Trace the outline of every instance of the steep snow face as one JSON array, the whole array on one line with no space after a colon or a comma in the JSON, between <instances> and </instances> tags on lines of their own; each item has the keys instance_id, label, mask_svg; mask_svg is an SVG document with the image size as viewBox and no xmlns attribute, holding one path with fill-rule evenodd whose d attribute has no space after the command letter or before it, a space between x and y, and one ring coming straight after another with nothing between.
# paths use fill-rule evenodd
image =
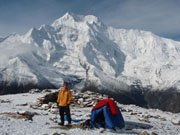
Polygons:
<instances>
[{"instance_id":1,"label":"steep snow face","mask_svg":"<svg viewBox=\"0 0 180 135\"><path fill-rule=\"evenodd\" d=\"M133 30L119 30L111 28L108 29L108 34L109 38L115 42L121 49L124 54L126 54L126 60L125 62L123 74L126 76L141 80L143 85L145 86L150 85L155 89L159 89L168 88L176 85L177 87L179 84L180 73L179 75L180 67L179 69L180 61L180 43L178 42L163 38L161 38L149 32Z\"/></svg>"},{"instance_id":2,"label":"steep snow face","mask_svg":"<svg viewBox=\"0 0 180 135\"><path fill-rule=\"evenodd\" d=\"M10 83L13 82L20 84L25 84L32 81L33 84L43 85L44 83L58 87L62 84L63 78L66 76L73 76L77 79L91 80L96 82L98 86L99 86L109 89L113 87L117 89L129 90L129 86L137 83L142 86L161 90L173 87L180 89L180 42L178 42L159 37L149 32L134 30L114 29L103 24L97 17L90 15L85 16L72 14L67 12L64 16L56 20L50 25L43 25L38 28L32 28L24 35L15 34L0 42L0 68L1 82L6 81Z\"/></svg>"}]
</instances>

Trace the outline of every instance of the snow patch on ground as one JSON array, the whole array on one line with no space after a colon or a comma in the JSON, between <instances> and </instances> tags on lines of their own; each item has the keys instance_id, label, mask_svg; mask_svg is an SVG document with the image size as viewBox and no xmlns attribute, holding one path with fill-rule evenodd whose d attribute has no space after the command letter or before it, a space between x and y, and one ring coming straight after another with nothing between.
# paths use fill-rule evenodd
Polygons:
<instances>
[{"instance_id":1,"label":"snow patch on ground","mask_svg":"<svg viewBox=\"0 0 180 135\"><path fill-rule=\"evenodd\" d=\"M128 134L138 134L146 131L151 134L153 132L159 135L168 135L172 134L175 135L179 135L180 131L179 125L172 124L179 122L180 113L176 113L176 114L168 112L164 112L157 109L146 109L132 105L127 105L117 104L121 109L121 111L125 120L126 126L125 128L120 130L114 131L106 129L93 129L95 130L88 129L84 130L79 128L70 129L68 130L57 128L58 124L50 120L50 118L58 118L59 121L59 115L51 113L46 110L33 109L29 106L36 103L38 98L43 97L48 92L32 94L28 93L9 95L0 96L0 102L1 100L0 106L1 110L0 111L0 129L1 135L13 134L14 135L22 135L26 134L28 135L32 134L37 135L42 134L46 134L61 133L82 135L87 134L92 135L97 134L103 134L107 135L112 134L112 135L121 134L127 135ZM82 108L78 107L71 107L72 119L88 119L92 108L90 107L86 107ZM18 112L22 113L29 112L33 113L37 113L39 115L34 115L33 120L17 119L12 118L1 114L6 112L10 112L14 113Z\"/></svg>"}]
</instances>

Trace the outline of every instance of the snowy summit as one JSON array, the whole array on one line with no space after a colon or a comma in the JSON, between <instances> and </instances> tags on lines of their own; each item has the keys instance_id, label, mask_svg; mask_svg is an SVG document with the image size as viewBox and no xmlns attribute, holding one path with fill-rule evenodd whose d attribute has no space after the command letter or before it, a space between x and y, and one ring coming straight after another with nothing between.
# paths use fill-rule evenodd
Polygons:
<instances>
[{"instance_id":1,"label":"snowy summit","mask_svg":"<svg viewBox=\"0 0 180 135\"><path fill-rule=\"evenodd\" d=\"M70 13L66 13L64 16L56 20L50 25L43 25L38 28L33 28L23 35L13 34L6 38L0 38L0 94L24 92L32 88L57 88L62 84L64 77L70 76L70 79L77 83L79 83L77 88L83 88L88 81L95 86L100 91L106 92L106 93L126 91L130 91L136 86L142 90L146 89L152 91L165 91L171 89L176 91L180 91L180 42L175 41L157 36L150 32L137 30L133 30L117 29L107 26L96 17L92 15L83 16Z\"/></svg>"}]
</instances>

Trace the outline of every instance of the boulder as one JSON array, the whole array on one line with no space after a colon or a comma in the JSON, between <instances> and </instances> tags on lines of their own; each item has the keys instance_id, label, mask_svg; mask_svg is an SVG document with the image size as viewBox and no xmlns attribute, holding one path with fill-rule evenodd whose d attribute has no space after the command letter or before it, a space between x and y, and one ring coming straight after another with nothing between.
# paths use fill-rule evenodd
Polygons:
<instances>
[{"instance_id":1,"label":"boulder","mask_svg":"<svg viewBox=\"0 0 180 135\"><path fill-rule=\"evenodd\" d=\"M140 135L151 135L146 131L144 131L139 134Z\"/></svg>"},{"instance_id":2,"label":"boulder","mask_svg":"<svg viewBox=\"0 0 180 135\"><path fill-rule=\"evenodd\" d=\"M32 118L36 115L37 115L39 114L35 112L25 111L19 111L16 113L23 116L28 120L32 120L30 121L34 120Z\"/></svg>"},{"instance_id":3,"label":"boulder","mask_svg":"<svg viewBox=\"0 0 180 135\"><path fill-rule=\"evenodd\" d=\"M175 116L171 119L171 122L173 125L180 126L180 116L177 115Z\"/></svg>"}]
</instances>

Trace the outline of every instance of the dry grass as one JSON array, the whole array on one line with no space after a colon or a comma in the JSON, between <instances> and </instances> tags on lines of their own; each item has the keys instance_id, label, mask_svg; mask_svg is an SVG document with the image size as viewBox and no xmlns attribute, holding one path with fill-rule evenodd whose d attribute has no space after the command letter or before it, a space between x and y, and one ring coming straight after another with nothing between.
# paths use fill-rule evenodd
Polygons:
<instances>
[{"instance_id":1,"label":"dry grass","mask_svg":"<svg viewBox=\"0 0 180 135\"><path fill-rule=\"evenodd\" d=\"M88 129L83 126L84 125L78 124L72 124L72 126L71 127L65 126L61 126L57 125L59 126L50 127L50 129L59 129L68 130L76 128L78 128L83 130Z\"/></svg>"},{"instance_id":2,"label":"dry grass","mask_svg":"<svg viewBox=\"0 0 180 135\"><path fill-rule=\"evenodd\" d=\"M5 113L0 113L0 115L4 115L8 117L10 117L16 119L23 119L32 120L30 121L34 120L32 119L34 115L23 114L19 114L11 112L3 112Z\"/></svg>"},{"instance_id":3,"label":"dry grass","mask_svg":"<svg viewBox=\"0 0 180 135\"><path fill-rule=\"evenodd\" d=\"M180 126L180 123L174 123L172 120L171 123L176 126Z\"/></svg>"},{"instance_id":4,"label":"dry grass","mask_svg":"<svg viewBox=\"0 0 180 135\"><path fill-rule=\"evenodd\" d=\"M1 100L0 98L0 103L11 103L11 101L9 100Z\"/></svg>"},{"instance_id":5,"label":"dry grass","mask_svg":"<svg viewBox=\"0 0 180 135\"><path fill-rule=\"evenodd\" d=\"M8 117L10 117L16 119L26 119L27 117L28 116L23 116L16 113L8 112L3 112L5 113L0 113L0 115L4 115Z\"/></svg>"},{"instance_id":6,"label":"dry grass","mask_svg":"<svg viewBox=\"0 0 180 135\"><path fill-rule=\"evenodd\" d=\"M27 106L29 104L25 103L23 104L18 104L15 106Z\"/></svg>"},{"instance_id":7,"label":"dry grass","mask_svg":"<svg viewBox=\"0 0 180 135\"><path fill-rule=\"evenodd\" d=\"M62 133L55 133L52 135L71 135L66 133L60 132Z\"/></svg>"}]
</instances>

